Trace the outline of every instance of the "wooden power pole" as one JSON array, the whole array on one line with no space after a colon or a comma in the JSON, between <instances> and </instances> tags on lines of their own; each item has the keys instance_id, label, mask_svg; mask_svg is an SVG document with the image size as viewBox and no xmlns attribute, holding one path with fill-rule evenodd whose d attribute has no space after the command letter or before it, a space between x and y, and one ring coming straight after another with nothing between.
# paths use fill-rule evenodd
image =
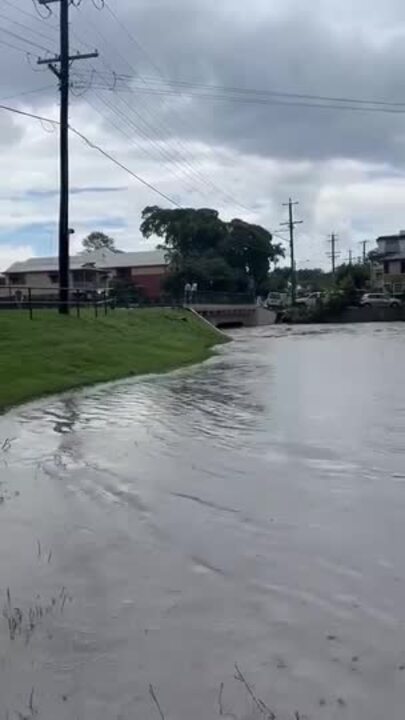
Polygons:
<instances>
[{"instance_id":1,"label":"wooden power pole","mask_svg":"<svg viewBox=\"0 0 405 720\"><path fill-rule=\"evenodd\" d=\"M362 247L362 261L364 265L366 264L367 260L367 246L369 243L369 241L368 240L364 240L359 243Z\"/></svg>"},{"instance_id":2,"label":"wooden power pole","mask_svg":"<svg viewBox=\"0 0 405 720\"><path fill-rule=\"evenodd\" d=\"M68 137L69 125L69 83L70 65L73 61L99 57L97 52L69 56L69 10L70 0L37 0L41 6L59 2L60 6L60 55L50 58L39 59L37 64L47 66L59 80L60 88L60 200L59 223L59 313L64 314L69 314L69 288L70 284L69 269L69 141Z\"/></svg>"},{"instance_id":3,"label":"wooden power pole","mask_svg":"<svg viewBox=\"0 0 405 720\"><path fill-rule=\"evenodd\" d=\"M331 249L327 256L331 258L332 273L333 277L335 275L336 267L336 260L339 256L340 254L336 249L336 244L338 240L336 235L337 234L333 233L330 236L330 243Z\"/></svg>"},{"instance_id":4,"label":"wooden power pole","mask_svg":"<svg viewBox=\"0 0 405 720\"><path fill-rule=\"evenodd\" d=\"M284 226L288 226L289 230L290 246L291 279L291 301L294 306L296 299L296 288L297 284L296 279L295 253L294 240L294 230L296 225L302 224L303 220L294 220L293 213L293 206L300 204L297 202L293 202L290 197L288 203L283 203L283 207L288 207L289 215L288 222L282 223L280 224Z\"/></svg>"}]
</instances>

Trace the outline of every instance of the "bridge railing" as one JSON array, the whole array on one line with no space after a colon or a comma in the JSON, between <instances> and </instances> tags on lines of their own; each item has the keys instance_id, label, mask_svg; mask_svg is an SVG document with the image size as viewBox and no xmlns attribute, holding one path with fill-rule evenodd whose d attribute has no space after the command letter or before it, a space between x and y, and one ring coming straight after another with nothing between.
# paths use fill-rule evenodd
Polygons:
<instances>
[{"instance_id":1,"label":"bridge railing","mask_svg":"<svg viewBox=\"0 0 405 720\"><path fill-rule=\"evenodd\" d=\"M200 292L194 293L192 292L185 296L185 304L196 305L256 305L256 300L254 294L250 293L209 292Z\"/></svg>"}]
</instances>

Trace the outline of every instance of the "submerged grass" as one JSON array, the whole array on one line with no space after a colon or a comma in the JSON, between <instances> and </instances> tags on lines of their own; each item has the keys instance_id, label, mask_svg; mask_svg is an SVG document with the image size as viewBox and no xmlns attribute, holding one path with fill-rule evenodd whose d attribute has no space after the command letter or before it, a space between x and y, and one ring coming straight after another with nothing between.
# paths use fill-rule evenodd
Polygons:
<instances>
[{"instance_id":1,"label":"submerged grass","mask_svg":"<svg viewBox=\"0 0 405 720\"><path fill-rule=\"evenodd\" d=\"M224 336L187 311L159 309L138 309L134 310L116 310L96 319L90 311L83 313L81 318L60 316L54 311L35 311L33 320L23 311L2 311L0 315L0 410L41 396L95 383L104 382L140 374L163 372L207 359L214 345L224 341Z\"/></svg>"}]
</instances>

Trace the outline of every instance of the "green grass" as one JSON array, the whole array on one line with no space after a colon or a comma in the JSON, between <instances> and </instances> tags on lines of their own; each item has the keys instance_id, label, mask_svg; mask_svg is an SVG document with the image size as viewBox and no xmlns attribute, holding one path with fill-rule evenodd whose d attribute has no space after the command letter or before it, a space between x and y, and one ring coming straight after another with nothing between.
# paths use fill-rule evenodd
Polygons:
<instances>
[{"instance_id":1,"label":"green grass","mask_svg":"<svg viewBox=\"0 0 405 720\"><path fill-rule=\"evenodd\" d=\"M97 319L90 311L82 313L82 318L60 316L54 311L34 311L34 317L31 321L26 311L1 311L0 316L0 410L37 397L95 383L103 382L140 374L163 372L207 359L214 345L223 341L223 336L187 311L145 309L141 310L117 310Z\"/></svg>"}]
</instances>

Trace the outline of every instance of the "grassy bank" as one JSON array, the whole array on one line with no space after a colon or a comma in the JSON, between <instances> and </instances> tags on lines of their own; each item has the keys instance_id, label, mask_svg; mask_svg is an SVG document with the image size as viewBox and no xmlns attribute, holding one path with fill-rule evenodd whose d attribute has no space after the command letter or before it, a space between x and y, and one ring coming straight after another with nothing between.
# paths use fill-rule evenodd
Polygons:
<instances>
[{"instance_id":1,"label":"grassy bank","mask_svg":"<svg viewBox=\"0 0 405 720\"><path fill-rule=\"evenodd\" d=\"M80 318L59 316L55 311L36 311L32 322L25 311L2 311L0 315L0 410L40 396L90 384L113 380L139 374L163 372L201 361L209 356L212 347L223 340L222 336L188 312L149 309L145 310L117 310L97 319L89 312Z\"/></svg>"}]
</instances>

